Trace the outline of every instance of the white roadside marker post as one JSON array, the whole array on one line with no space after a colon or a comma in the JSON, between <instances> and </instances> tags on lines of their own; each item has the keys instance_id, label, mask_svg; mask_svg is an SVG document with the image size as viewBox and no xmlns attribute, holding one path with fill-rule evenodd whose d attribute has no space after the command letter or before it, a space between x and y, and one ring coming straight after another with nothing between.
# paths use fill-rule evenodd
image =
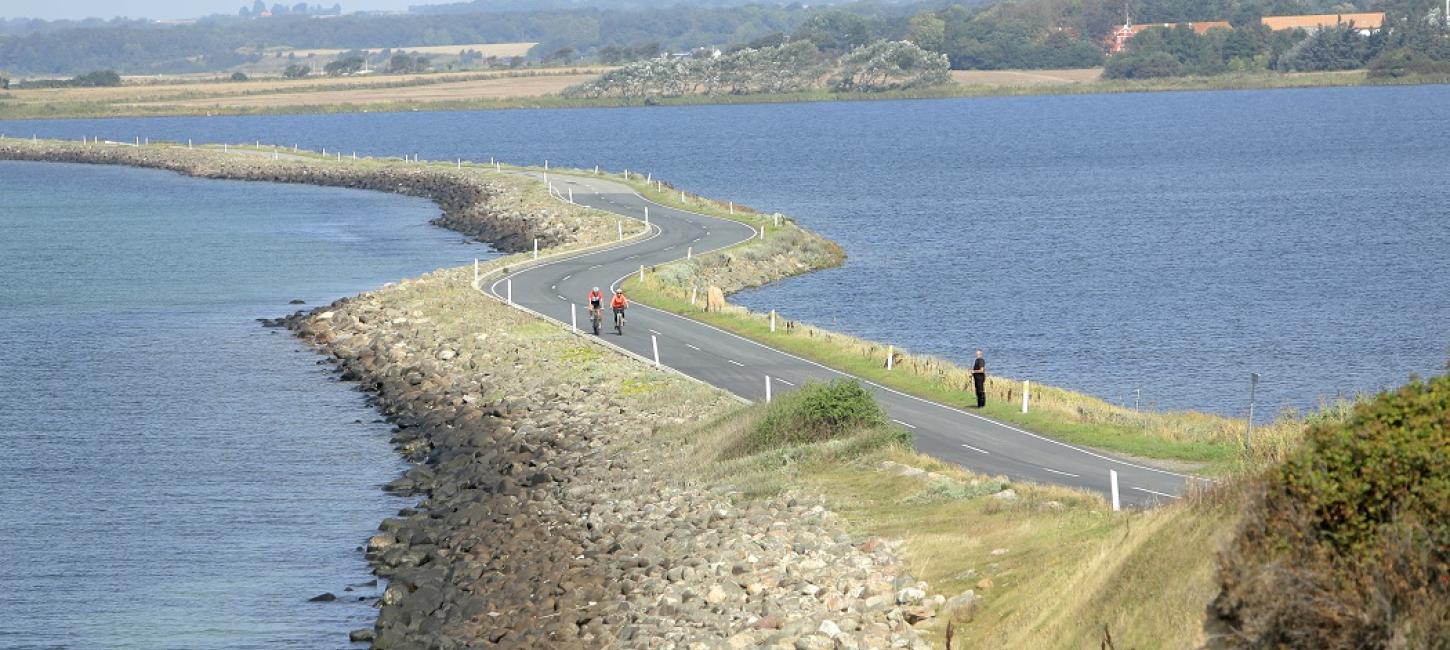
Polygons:
<instances>
[{"instance_id":1,"label":"white roadside marker post","mask_svg":"<svg viewBox=\"0 0 1450 650\"><path fill-rule=\"evenodd\" d=\"M644 222L647 228L649 225L649 209L647 205L644 209Z\"/></svg>"},{"instance_id":2,"label":"white roadside marker post","mask_svg":"<svg viewBox=\"0 0 1450 650\"><path fill-rule=\"evenodd\" d=\"M506 300L508 305L513 306L511 284L511 278L506 281Z\"/></svg>"},{"instance_id":3,"label":"white roadside marker post","mask_svg":"<svg viewBox=\"0 0 1450 650\"><path fill-rule=\"evenodd\" d=\"M568 190L568 202L571 204L575 204L572 188L571 186Z\"/></svg>"},{"instance_id":4,"label":"white roadside marker post","mask_svg":"<svg viewBox=\"0 0 1450 650\"><path fill-rule=\"evenodd\" d=\"M137 136L135 146L139 147L140 146L141 146L140 138L141 137Z\"/></svg>"},{"instance_id":5,"label":"white roadside marker post","mask_svg":"<svg viewBox=\"0 0 1450 650\"><path fill-rule=\"evenodd\" d=\"M692 259L692 247L687 247L687 259Z\"/></svg>"},{"instance_id":6,"label":"white roadside marker post","mask_svg":"<svg viewBox=\"0 0 1450 650\"><path fill-rule=\"evenodd\" d=\"M638 278L641 283L644 278L644 265L640 265L639 269Z\"/></svg>"},{"instance_id":7,"label":"white roadside marker post","mask_svg":"<svg viewBox=\"0 0 1450 650\"><path fill-rule=\"evenodd\" d=\"M1120 511L1119 485L1117 472L1114 470L1110 470L1111 503L1113 511Z\"/></svg>"},{"instance_id":8,"label":"white roadside marker post","mask_svg":"<svg viewBox=\"0 0 1450 650\"><path fill-rule=\"evenodd\" d=\"M594 168L594 174L597 176L600 172L599 167L597 164Z\"/></svg>"},{"instance_id":9,"label":"white roadside marker post","mask_svg":"<svg viewBox=\"0 0 1450 650\"><path fill-rule=\"evenodd\" d=\"M770 332L775 333L777 328L776 327L776 311L771 309L770 316Z\"/></svg>"},{"instance_id":10,"label":"white roadside marker post","mask_svg":"<svg viewBox=\"0 0 1450 650\"><path fill-rule=\"evenodd\" d=\"M770 403L772 400L772 383L770 375L766 375L766 379L765 383L766 387L765 398L766 403Z\"/></svg>"},{"instance_id":11,"label":"white roadside marker post","mask_svg":"<svg viewBox=\"0 0 1450 650\"><path fill-rule=\"evenodd\" d=\"M224 153L228 153L229 151L229 145L226 143L223 144Z\"/></svg>"},{"instance_id":12,"label":"white roadside marker post","mask_svg":"<svg viewBox=\"0 0 1450 650\"><path fill-rule=\"evenodd\" d=\"M732 216L736 213L734 208L733 201L729 201L729 212Z\"/></svg>"},{"instance_id":13,"label":"white roadside marker post","mask_svg":"<svg viewBox=\"0 0 1450 650\"><path fill-rule=\"evenodd\" d=\"M894 361L894 345L889 345L886 363L886 369L889 371L893 369Z\"/></svg>"},{"instance_id":14,"label":"white roadside marker post","mask_svg":"<svg viewBox=\"0 0 1450 650\"><path fill-rule=\"evenodd\" d=\"M573 333L577 334L579 330L577 324L577 303L571 303L571 329Z\"/></svg>"},{"instance_id":15,"label":"white roadside marker post","mask_svg":"<svg viewBox=\"0 0 1450 650\"><path fill-rule=\"evenodd\" d=\"M622 220L617 221L618 236L618 240L621 241L624 239L622 229Z\"/></svg>"},{"instance_id":16,"label":"white roadside marker post","mask_svg":"<svg viewBox=\"0 0 1450 650\"><path fill-rule=\"evenodd\" d=\"M648 173L647 172L646 183L652 182L652 172Z\"/></svg>"},{"instance_id":17,"label":"white roadside marker post","mask_svg":"<svg viewBox=\"0 0 1450 650\"><path fill-rule=\"evenodd\" d=\"M533 259L537 260L539 256L539 246L538 239L534 237L533 242Z\"/></svg>"},{"instance_id":18,"label":"white roadside marker post","mask_svg":"<svg viewBox=\"0 0 1450 650\"><path fill-rule=\"evenodd\" d=\"M544 162L544 169L545 171L549 170L549 163L547 159L545 159Z\"/></svg>"},{"instance_id":19,"label":"white roadside marker post","mask_svg":"<svg viewBox=\"0 0 1450 650\"><path fill-rule=\"evenodd\" d=\"M496 173L501 173L501 163L499 162L494 162L494 165L496 169Z\"/></svg>"},{"instance_id":20,"label":"white roadside marker post","mask_svg":"<svg viewBox=\"0 0 1450 650\"><path fill-rule=\"evenodd\" d=\"M456 168L461 170L462 165L461 158L457 158L457 164ZM355 152L354 155L355 157Z\"/></svg>"},{"instance_id":21,"label":"white roadside marker post","mask_svg":"<svg viewBox=\"0 0 1450 650\"><path fill-rule=\"evenodd\" d=\"M661 367L657 342L657 335L651 334L652 347L655 367L657 368Z\"/></svg>"},{"instance_id":22,"label":"white roadside marker post","mask_svg":"<svg viewBox=\"0 0 1450 650\"><path fill-rule=\"evenodd\" d=\"M774 225L779 228L780 223L780 219L781 215L779 213L775 213L773 216L774 220Z\"/></svg>"},{"instance_id":23,"label":"white roadside marker post","mask_svg":"<svg viewBox=\"0 0 1450 650\"><path fill-rule=\"evenodd\" d=\"M1021 407L1023 415L1024 414L1028 413L1029 407L1029 402L1030 380L1023 380L1022 407Z\"/></svg>"},{"instance_id":24,"label":"white roadside marker post","mask_svg":"<svg viewBox=\"0 0 1450 650\"><path fill-rule=\"evenodd\" d=\"M685 203L685 193L681 190L679 195L679 199L681 203Z\"/></svg>"}]
</instances>

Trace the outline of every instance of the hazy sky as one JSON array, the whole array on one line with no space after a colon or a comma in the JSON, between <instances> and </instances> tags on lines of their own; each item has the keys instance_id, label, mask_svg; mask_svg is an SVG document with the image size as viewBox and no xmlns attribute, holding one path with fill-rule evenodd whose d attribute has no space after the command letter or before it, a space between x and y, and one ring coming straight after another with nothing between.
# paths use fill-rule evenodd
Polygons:
<instances>
[{"instance_id":1,"label":"hazy sky","mask_svg":"<svg viewBox=\"0 0 1450 650\"><path fill-rule=\"evenodd\" d=\"M118 16L156 18L187 18L217 13L235 13L244 5L250 6L253 0L0 0L0 17L7 18L79 19L90 17L112 18ZM364 10L405 10L409 5L432 4L439 0L307 0L309 4L320 4L328 6L340 1L345 11ZM279 2L291 6L302 0L264 0L268 6Z\"/></svg>"}]
</instances>

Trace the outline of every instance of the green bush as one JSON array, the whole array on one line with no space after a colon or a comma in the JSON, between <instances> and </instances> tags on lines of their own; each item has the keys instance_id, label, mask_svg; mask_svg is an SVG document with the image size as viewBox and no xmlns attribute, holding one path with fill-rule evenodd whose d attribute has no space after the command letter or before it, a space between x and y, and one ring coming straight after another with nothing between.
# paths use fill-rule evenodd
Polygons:
<instances>
[{"instance_id":1,"label":"green bush","mask_svg":"<svg viewBox=\"0 0 1450 650\"><path fill-rule=\"evenodd\" d=\"M798 390L780 395L767 409L764 417L741 441L732 455L739 456L751 455L765 450L827 441L846 437L863 430L880 427L886 424L885 414L869 392L854 380L838 379L827 383L808 382Z\"/></svg>"},{"instance_id":2,"label":"green bush","mask_svg":"<svg viewBox=\"0 0 1450 650\"><path fill-rule=\"evenodd\" d=\"M1265 476L1235 539L1221 556L1219 576L1221 592L1214 606L1221 619L1235 629L1229 644L1238 647L1308 647L1325 648L1450 647L1450 450L1450 376L1415 382L1357 406L1348 422L1312 426L1304 449Z\"/></svg>"},{"instance_id":3,"label":"green bush","mask_svg":"<svg viewBox=\"0 0 1450 650\"><path fill-rule=\"evenodd\" d=\"M1414 75L1450 74L1450 61L1435 59L1425 53L1408 48L1398 48L1380 54L1371 61L1368 67L1368 76L1372 78L1397 78Z\"/></svg>"}]
</instances>

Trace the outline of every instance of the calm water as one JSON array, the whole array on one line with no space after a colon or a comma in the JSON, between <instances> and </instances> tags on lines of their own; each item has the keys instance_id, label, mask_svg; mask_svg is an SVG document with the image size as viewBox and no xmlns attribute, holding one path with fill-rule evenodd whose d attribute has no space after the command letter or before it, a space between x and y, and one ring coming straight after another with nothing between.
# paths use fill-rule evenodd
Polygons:
<instances>
[{"instance_id":1,"label":"calm water","mask_svg":"<svg viewBox=\"0 0 1450 650\"><path fill-rule=\"evenodd\" d=\"M350 385L335 381L316 355L284 332L262 329L253 319L287 314L295 297L312 305L470 258L487 250L425 223L437 210L425 200L355 191L189 179L165 172L101 167L0 162L0 414L0 594L0 648L154 649L347 647L347 630L370 626L376 611L355 597L376 595L375 586L343 591L372 577L357 547L402 502L378 490L402 468L387 442L389 429ZM304 602L325 590L348 598L334 603Z\"/></svg>"},{"instance_id":2,"label":"calm water","mask_svg":"<svg viewBox=\"0 0 1450 650\"><path fill-rule=\"evenodd\" d=\"M28 122L0 123L0 131L61 137L154 138L272 142L366 154L461 158L646 170L698 192L787 213L846 245L847 266L748 293L743 303L963 361L982 346L996 372L1076 388L1123 401L1140 388L1145 405L1243 412L1249 371L1262 373L1261 413L1314 406L1321 397L1381 388L1442 369L1450 349L1450 210L1444 173L1450 161L1450 86L1402 87L752 106Z\"/></svg>"}]
</instances>

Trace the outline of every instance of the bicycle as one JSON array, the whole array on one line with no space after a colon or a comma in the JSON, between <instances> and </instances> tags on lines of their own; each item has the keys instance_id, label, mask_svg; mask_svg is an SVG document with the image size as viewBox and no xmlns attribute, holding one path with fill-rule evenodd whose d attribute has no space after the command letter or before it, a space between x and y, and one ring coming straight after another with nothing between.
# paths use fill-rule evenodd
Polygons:
<instances>
[{"instance_id":1,"label":"bicycle","mask_svg":"<svg viewBox=\"0 0 1450 650\"><path fill-rule=\"evenodd\" d=\"M593 333L595 336L599 336L601 332L602 322L602 308L598 307L592 307L590 310L590 314Z\"/></svg>"},{"instance_id":2,"label":"bicycle","mask_svg":"<svg viewBox=\"0 0 1450 650\"><path fill-rule=\"evenodd\" d=\"M616 308L614 311L616 334L622 336L623 327L625 322L624 313L623 309Z\"/></svg>"}]
</instances>

